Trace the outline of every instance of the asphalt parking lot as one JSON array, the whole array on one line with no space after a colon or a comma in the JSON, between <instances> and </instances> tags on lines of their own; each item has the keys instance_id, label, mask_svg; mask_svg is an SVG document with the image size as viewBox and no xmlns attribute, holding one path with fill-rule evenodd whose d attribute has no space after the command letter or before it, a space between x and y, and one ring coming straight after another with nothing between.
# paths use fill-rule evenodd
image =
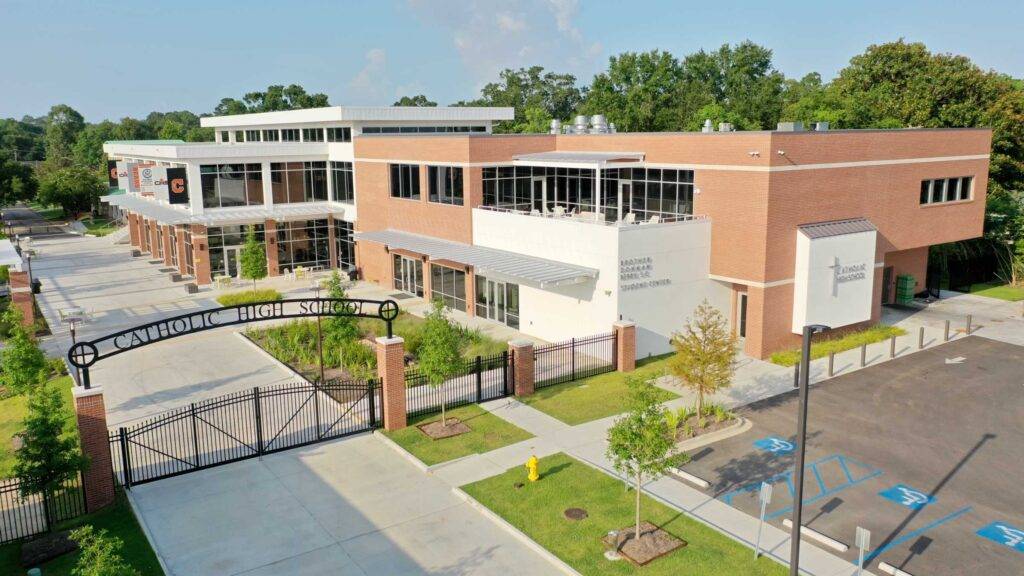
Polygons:
<instances>
[{"instance_id":1,"label":"asphalt parking lot","mask_svg":"<svg viewBox=\"0 0 1024 576\"><path fill-rule=\"evenodd\" d=\"M859 526L872 531L867 565L875 571L883 561L916 576L965 575L978 576L1024 574L1024 347L973 336L829 380L812 388L808 424L804 525L851 546L842 556L856 563L855 529ZM755 516L759 514L757 492L762 480L773 484L773 498L766 511L768 521L782 528L782 521L791 517L797 398L794 392L749 405L739 412L754 423L751 430L694 452L686 470L711 482L713 496Z\"/></svg>"}]
</instances>

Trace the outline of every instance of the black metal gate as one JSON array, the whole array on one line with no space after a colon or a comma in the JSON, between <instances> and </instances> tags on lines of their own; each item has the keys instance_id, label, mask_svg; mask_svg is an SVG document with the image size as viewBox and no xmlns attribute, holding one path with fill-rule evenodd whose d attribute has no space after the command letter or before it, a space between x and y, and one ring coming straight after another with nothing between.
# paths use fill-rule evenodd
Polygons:
<instances>
[{"instance_id":1,"label":"black metal gate","mask_svg":"<svg viewBox=\"0 0 1024 576\"><path fill-rule=\"evenodd\" d=\"M301 383L251 389L191 404L165 413L132 426L110 431L110 442L115 473L125 488L144 483L374 429L382 422L382 391L374 380L359 382L331 380L323 384Z\"/></svg>"}]
</instances>

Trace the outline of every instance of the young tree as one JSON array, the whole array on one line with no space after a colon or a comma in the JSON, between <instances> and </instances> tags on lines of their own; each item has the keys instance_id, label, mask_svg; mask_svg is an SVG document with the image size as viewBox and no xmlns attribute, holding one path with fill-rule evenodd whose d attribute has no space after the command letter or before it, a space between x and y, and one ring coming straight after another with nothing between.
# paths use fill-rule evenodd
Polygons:
<instances>
[{"instance_id":1,"label":"young tree","mask_svg":"<svg viewBox=\"0 0 1024 576\"><path fill-rule=\"evenodd\" d=\"M96 171L80 167L69 167L48 172L44 177L41 183L38 195L39 202L43 204L60 206L65 215L73 217L82 212L86 212L99 202L99 198L107 189L106 181L100 179L99 175Z\"/></svg>"},{"instance_id":2,"label":"young tree","mask_svg":"<svg viewBox=\"0 0 1024 576\"><path fill-rule=\"evenodd\" d=\"M359 338L360 334L357 317L345 317L331 316L324 321L325 344L336 345L341 345L343 342ZM327 281L327 297L334 299L344 299L348 297L339 273L336 269Z\"/></svg>"},{"instance_id":3,"label":"young tree","mask_svg":"<svg viewBox=\"0 0 1024 576\"><path fill-rule=\"evenodd\" d=\"M0 350L0 382L11 392L18 394L29 392L45 381L48 371L45 355L40 349L27 328L21 324L22 316L20 310L14 306L10 306L3 316L3 322L10 330L5 347Z\"/></svg>"},{"instance_id":4,"label":"young tree","mask_svg":"<svg viewBox=\"0 0 1024 576\"><path fill-rule=\"evenodd\" d=\"M22 497L42 492L46 510L49 515L49 501L55 491L65 482L72 479L85 465L85 459L79 452L78 439L69 432L67 409L58 390L53 387L40 386L31 392L28 403L28 413L24 421L24 429L20 434L24 445L15 452L14 475L22 480L19 489Z\"/></svg>"},{"instance_id":5,"label":"young tree","mask_svg":"<svg viewBox=\"0 0 1024 576\"><path fill-rule=\"evenodd\" d=\"M651 480L665 473L670 465L669 453L673 446L673 441L666 419L666 409L662 406L656 389L651 383L633 376L626 378L629 389L629 411L616 420L608 432L607 456L611 459L616 470L624 476L635 480L636 498L635 521L635 537L638 541L641 536L641 498L644 479Z\"/></svg>"},{"instance_id":6,"label":"young tree","mask_svg":"<svg viewBox=\"0 0 1024 576\"><path fill-rule=\"evenodd\" d=\"M725 317L705 300L699 305L694 314L682 331L674 333L671 342L676 351L675 355L669 362L669 370L688 387L697 392L698 428L703 421L704 396L729 386L733 376L738 345L736 338L731 332Z\"/></svg>"},{"instance_id":7,"label":"young tree","mask_svg":"<svg viewBox=\"0 0 1024 576\"><path fill-rule=\"evenodd\" d=\"M85 128L85 122L83 116L68 105L61 104L52 106L47 116L45 133L46 161L52 168L63 168L71 165L73 161L73 147L79 134Z\"/></svg>"},{"instance_id":8,"label":"young tree","mask_svg":"<svg viewBox=\"0 0 1024 576\"><path fill-rule=\"evenodd\" d=\"M95 531L91 525L87 525L72 532L70 537L78 544L81 551L78 561L72 572L72 576L137 576L141 574L121 557L123 543L120 538L109 536L106 530Z\"/></svg>"},{"instance_id":9,"label":"young tree","mask_svg":"<svg viewBox=\"0 0 1024 576\"><path fill-rule=\"evenodd\" d=\"M257 240L255 232L254 226L250 225L247 230L245 242L240 251L239 257L240 263L240 276L244 279L251 279L253 282L253 290L255 294L257 280L265 278L268 274L267 265L267 258L265 244Z\"/></svg>"},{"instance_id":10,"label":"young tree","mask_svg":"<svg viewBox=\"0 0 1024 576\"><path fill-rule=\"evenodd\" d=\"M448 317L446 309L442 301L436 299L432 304L431 312L427 314L423 328L422 341L419 348L419 368L426 377L431 387L438 390L447 378L462 367L459 333ZM445 405L442 394L441 412L442 418L442 427L446 426Z\"/></svg>"}]
</instances>

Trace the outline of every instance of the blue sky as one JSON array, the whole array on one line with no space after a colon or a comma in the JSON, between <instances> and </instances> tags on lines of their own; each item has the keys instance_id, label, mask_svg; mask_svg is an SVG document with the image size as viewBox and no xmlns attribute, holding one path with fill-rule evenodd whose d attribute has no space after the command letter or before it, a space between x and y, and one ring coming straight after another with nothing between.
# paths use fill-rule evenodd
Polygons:
<instances>
[{"instance_id":1,"label":"blue sky","mask_svg":"<svg viewBox=\"0 0 1024 576\"><path fill-rule=\"evenodd\" d=\"M1018 29L1024 18L1024 3L1018 1L965 2L908 0L837 3L822 0L734 2L547 0L377 0L368 2L183 0L165 2L0 0L0 118L44 114L53 103L68 103L92 121L144 115L153 110L211 111L219 99L276 84L300 83L310 90L326 92L333 104L391 104L399 95L423 93L442 104L472 97L503 68L539 64L556 71L572 72L585 83L606 66L610 54L659 48L681 55L749 39L773 49L776 67L793 78L815 70L830 78L867 45L902 38L925 42L932 50L966 55L982 66L1024 78L1024 37Z\"/></svg>"}]
</instances>

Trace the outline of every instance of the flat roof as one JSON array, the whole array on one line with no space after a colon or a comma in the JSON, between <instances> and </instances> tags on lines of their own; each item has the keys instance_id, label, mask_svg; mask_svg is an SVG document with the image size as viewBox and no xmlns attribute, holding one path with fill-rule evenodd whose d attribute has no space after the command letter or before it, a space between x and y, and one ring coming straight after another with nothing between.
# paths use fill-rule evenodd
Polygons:
<instances>
[{"instance_id":1,"label":"flat roof","mask_svg":"<svg viewBox=\"0 0 1024 576\"><path fill-rule=\"evenodd\" d=\"M285 124L357 121L361 122L432 121L497 121L514 119L514 107L416 107L394 106L332 106L327 107L219 116L200 117L201 127L230 127L261 126L273 124Z\"/></svg>"},{"instance_id":2,"label":"flat roof","mask_svg":"<svg viewBox=\"0 0 1024 576\"><path fill-rule=\"evenodd\" d=\"M877 228L867 218L854 218L852 219L836 220L802 225L798 226L799 231L806 235L809 239L816 239L857 233L877 231Z\"/></svg>"},{"instance_id":3,"label":"flat roof","mask_svg":"<svg viewBox=\"0 0 1024 576\"><path fill-rule=\"evenodd\" d=\"M367 241L382 244L391 249L403 250L427 256L433 260L442 260L472 266L477 274L541 288L575 284L597 277L599 270L591 268L485 247L445 240L389 229L370 232L357 232L354 236L357 241Z\"/></svg>"},{"instance_id":4,"label":"flat roof","mask_svg":"<svg viewBox=\"0 0 1024 576\"><path fill-rule=\"evenodd\" d=\"M589 167L604 167L610 165L633 165L643 162L645 155L641 152L622 152L584 151L551 151L545 152L513 155L513 164L517 165Z\"/></svg>"}]
</instances>

